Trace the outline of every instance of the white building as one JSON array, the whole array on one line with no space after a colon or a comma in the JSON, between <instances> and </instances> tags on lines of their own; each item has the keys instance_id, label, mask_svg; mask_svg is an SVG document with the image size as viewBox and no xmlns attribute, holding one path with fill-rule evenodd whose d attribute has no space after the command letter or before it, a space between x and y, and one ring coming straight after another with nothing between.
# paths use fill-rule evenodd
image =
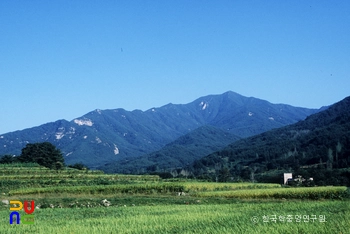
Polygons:
<instances>
[{"instance_id":1,"label":"white building","mask_svg":"<svg viewBox=\"0 0 350 234\"><path fill-rule=\"evenodd\" d=\"M284 173L284 184L287 184L288 183L288 179L293 179L292 173Z\"/></svg>"}]
</instances>

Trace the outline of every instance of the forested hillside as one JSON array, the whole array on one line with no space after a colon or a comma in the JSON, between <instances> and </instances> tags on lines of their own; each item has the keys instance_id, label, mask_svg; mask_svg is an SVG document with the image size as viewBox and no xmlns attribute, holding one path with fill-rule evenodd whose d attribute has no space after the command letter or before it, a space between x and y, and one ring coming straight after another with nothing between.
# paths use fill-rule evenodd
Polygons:
<instances>
[{"instance_id":1,"label":"forested hillside","mask_svg":"<svg viewBox=\"0 0 350 234\"><path fill-rule=\"evenodd\" d=\"M141 173L159 171L168 171L173 169L187 166L191 164L196 160L201 158L206 155L222 148L236 140L240 139L239 137L215 127L206 125L207 126L200 127L168 144L160 150L134 159L120 161L116 163L108 164L99 168L109 173L113 172L124 173Z\"/></svg>"},{"instance_id":2,"label":"forested hillside","mask_svg":"<svg viewBox=\"0 0 350 234\"><path fill-rule=\"evenodd\" d=\"M238 179L263 180L279 180L282 172L293 172L316 178L328 184L343 184L349 183L349 172L346 168L350 168L350 96L333 105L326 110L310 116L304 120L292 125L266 132L255 136L240 140L219 151L209 155L194 163L192 168L195 175L200 176L214 177L224 173L227 178L232 177Z\"/></svg>"}]
</instances>

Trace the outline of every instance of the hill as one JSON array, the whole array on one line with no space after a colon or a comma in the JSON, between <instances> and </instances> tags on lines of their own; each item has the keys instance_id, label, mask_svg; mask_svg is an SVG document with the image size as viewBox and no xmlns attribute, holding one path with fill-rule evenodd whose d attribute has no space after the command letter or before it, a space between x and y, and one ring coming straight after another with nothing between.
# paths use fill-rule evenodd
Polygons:
<instances>
[{"instance_id":1,"label":"hill","mask_svg":"<svg viewBox=\"0 0 350 234\"><path fill-rule=\"evenodd\" d=\"M319 110L310 109L281 104L272 104L266 101L251 97L246 97L230 91L220 95L207 95L187 104L170 104L157 108L152 108L146 111L137 110L127 111L123 109L103 110L95 110L71 121L60 120L24 130L12 132L0 135L0 155L10 154L19 155L26 144L47 141L53 144L63 152L66 163L70 164L78 162L82 162L92 168L109 163L133 158L159 150L167 144L201 126L210 125L240 137L247 137L275 128L281 127L304 119L309 115Z\"/></svg>"},{"instance_id":2,"label":"hill","mask_svg":"<svg viewBox=\"0 0 350 234\"><path fill-rule=\"evenodd\" d=\"M198 128L168 144L159 150L146 155L128 160L127 159L98 168L106 172L113 173L140 173L174 169L187 166L203 156L218 150L235 141L241 138L232 134L212 126L207 125Z\"/></svg>"},{"instance_id":3,"label":"hill","mask_svg":"<svg viewBox=\"0 0 350 234\"><path fill-rule=\"evenodd\" d=\"M318 171L326 170L329 174L332 170L339 169L338 173L349 173L340 169L350 167L350 96L333 105L327 109L319 113L311 115L304 120L297 123L234 142L222 150L213 153L192 164L196 175L202 173L213 176L224 168L229 169L229 176L245 179L251 179L257 174L267 173L270 171L278 170L287 172L292 171L302 173L302 170L313 169L311 175L315 177ZM350 181L342 181L347 184Z\"/></svg>"}]
</instances>

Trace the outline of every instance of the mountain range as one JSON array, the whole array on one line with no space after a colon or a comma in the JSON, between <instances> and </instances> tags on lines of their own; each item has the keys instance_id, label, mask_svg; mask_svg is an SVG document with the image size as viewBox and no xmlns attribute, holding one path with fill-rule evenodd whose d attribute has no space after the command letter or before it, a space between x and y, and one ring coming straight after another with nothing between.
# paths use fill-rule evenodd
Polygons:
<instances>
[{"instance_id":1,"label":"mountain range","mask_svg":"<svg viewBox=\"0 0 350 234\"><path fill-rule=\"evenodd\" d=\"M71 121L59 120L23 130L0 134L0 155L19 155L27 143L31 143L49 141L62 151L66 163L70 164L78 162L83 163L91 168L112 165L114 169L119 168L122 163L136 158L147 157L148 165L152 166L159 156L168 158L168 161L173 161L168 166L172 167L187 164L216 150L240 138L246 138L273 129L282 127L304 119L311 114L317 113L321 109L311 109L291 106L284 104L273 104L267 101L251 97L245 97L234 92L230 91L219 95L210 95L199 98L187 104L168 104L158 108L154 108L144 111L139 110L129 111L120 108L111 110L95 110L88 113ZM202 142L189 143L195 138ZM182 154L186 157L181 158L174 157ZM164 163L160 162L158 166L165 167ZM200 147L204 151L197 151ZM191 146L185 148L186 144Z\"/></svg>"}]
</instances>

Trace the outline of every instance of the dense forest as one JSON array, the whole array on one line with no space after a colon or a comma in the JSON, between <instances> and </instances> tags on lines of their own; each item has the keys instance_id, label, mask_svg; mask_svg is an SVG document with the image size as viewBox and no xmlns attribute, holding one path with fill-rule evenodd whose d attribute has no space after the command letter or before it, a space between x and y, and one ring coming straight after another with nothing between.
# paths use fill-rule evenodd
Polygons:
<instances>
[{"instance_id":1,"label":"dense forest","mask_svg":"<svg viewBox=\"0 0 350 234\"><path fill-rule=\"evenodd\" d=\"M280 182L282 177L282 172L293 172L306 178L312 177L316 184L349 184L350 172L349 174L350 162L350 97L349 97L333 105L324 111L310 116L306 119L295 124L273 130L251 137L240 140L228 146L222 150L209 155L199 160L195 161L191 168L187 168L192 171L194 176L208 178L214 178L220 180L256 180L262 182Z\"/></svg>"}]
</instances>

